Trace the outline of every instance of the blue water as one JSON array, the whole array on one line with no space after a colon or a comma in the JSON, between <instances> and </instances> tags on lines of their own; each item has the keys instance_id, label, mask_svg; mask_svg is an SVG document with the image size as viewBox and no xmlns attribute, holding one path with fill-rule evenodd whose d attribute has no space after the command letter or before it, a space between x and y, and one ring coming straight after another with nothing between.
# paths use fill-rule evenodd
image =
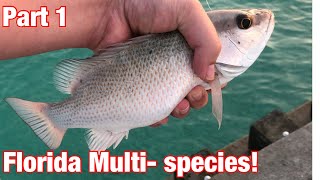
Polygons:
<instances>
[{"instance_id":1,"label":"blue water","mask_svg":"<svg viewBox=\"0 0 320 180\"><path fill-rule=\"evenodd\" d=\"M311 49L312 43L311 38L311 15L312 5L311 0L292 0L288 1L270 0L249 1L241 0L228 1L222 0L209 1L211 9L234 8L268 8L274 11L276 19L275 30L268 45L256 63L244 74L234 80L223 90L224 104L224 119L222 128L217 131L217 124L211 114L211 104L200 110L192 110L189 116L183 120L171 119L168 124L158 128L143 128L130 131L129 139L123 141L116 150L111 150L112 154L122 154L124 150L147 150L150 158L161 162L163 157L169 154L192 154L204 148L214 151L247 134L250 124L274 109L279 109L287 111L304 102L311 99L312 94L311 83ZM0 62L0 99L7 97L17 97L34 101L51 102L60 100L66 97L55 89L52 79L52 73L55 66L61 59L70 58L83 58L91 54L89 50L69 49L13 60ZM68 150L70 154L80 155L83 160L83 174L77 174L17 174L13 173L7 174L0 174L0 180L9 179L86 179L90 178L101 179L163 179L169 175L163 172L161 163L156 169L150 169L146 175L134 174L121 175L99 174L87 174L87 158L88 150L83 136L84 130L72 129L67 132L60 148L56 150L56 154L62 150ZM4 101L0 101L0 151L14 149L24 150L25 154L38 155L44 154L48 149L34 134ZM206 0L202 0L203 6L209 10Z\"/></svg>"}]
</instances>

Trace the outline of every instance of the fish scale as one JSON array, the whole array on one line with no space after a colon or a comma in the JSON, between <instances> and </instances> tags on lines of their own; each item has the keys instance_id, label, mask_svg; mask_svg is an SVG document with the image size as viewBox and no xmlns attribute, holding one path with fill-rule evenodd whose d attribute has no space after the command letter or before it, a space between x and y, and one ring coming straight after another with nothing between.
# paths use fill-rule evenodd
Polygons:
<instances>
[{"instance_id":1,"label":"fish scale","mask_svg":"<svg viewBox=\"0 0 320 180\"><path fill-rule=\"evenodd\" d=\"M192 55L192 51L179 33L175 32L163 34L154 39L155 43L149 41L136 45L137 47L122 51L118 57L119 61L115 61L116 64L100 62L92 69L95 73L91 74L91 78L85 81L78 87L73 95L70 99L64 102L72 105L69 101L75 103L79 103L79 108L73 108L69 111L63 111L66 116L76 120L71 128L98 128L103 127L112 132L122 131L126 131L133 128L146 126L154 123L168 116L173 109L174 105L181 101L192 88L201 82L199 78L195 76L191 68ZM65 103L60 103L50 107L52 114L52 119L60 119L54 122L62 128L70 128L66 125L64 120L55 117L56 115L61 116L61 109L65 108ZM114 82L117 86L101 86L101 82ZM101 106L101 101L106 103L106 107ZM142 79L150 83L141 83ZM170 43L173 41L181 41L178 43ZM179 87L174 85L179 83ZM175 95L180 93L180 97ZM118 107L112 109L109 107ZM103 126L99 123L106 124ZM152 49L152 53L148 52ZM133 57L128 59L125 57ZM158 47L159 43L162 46ZM87 108L80 108L84 106ZM94 114L87 113L94 112Z\"/></svg>"},{"instance_id":2,"label":"fish scale","mask_svg":"<svg viewBox=\"0 0 320 180\"><path fill-rule=\"evenodd\" d=\"M67 129L72 128L84 128L88 129L86 136L89 149L104 150L112 146L116 147L124 137L128 137L129 130L151 125L167 117L179 103L195 86L200 85L211 91L212 97L213 112L220 125L222 120L222 101L221 84L227 83L247 70L258 57L262 51L271 35L274 27L274 20L272 12L268 10L246 9L248 10L221 10L208 12L208 16L216 27L222 46L221 52L216 62L216 79L209 83L202 81L192 70L193 51L181 34L177 31L141 36L99 51L99 54L84 60L64 60L58 64L54 74L54 79L57 89L72 96L63 101L56 103L40 103L27 101L15 98L7 98L6 100L18 114L50 148L58 148ZM251 22L243 24L243 20Z\"/></svg>"}]
</instances>

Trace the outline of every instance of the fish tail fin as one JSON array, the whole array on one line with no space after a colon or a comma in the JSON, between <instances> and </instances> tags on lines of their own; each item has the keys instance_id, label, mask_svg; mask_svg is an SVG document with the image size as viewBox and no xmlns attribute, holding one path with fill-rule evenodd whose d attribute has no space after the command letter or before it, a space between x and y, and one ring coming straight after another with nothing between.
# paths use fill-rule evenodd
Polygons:
<instances>
[{"instance_id":1,"label":"fish tail fin","mask_svg":"<svg viewBox=\"0 0 320 180\"><path fill-rule=\"evenodd\" d=\"M50 105L46 103L34 102L27 101L15 98L6 98L5 100L16 112L24 121L24 122L28 124L37 136L51 149L55 149L59 147L66 131L66 129L62 128L56 126L52 120L48 115L48 111L50 110Z\"/></svg>"}]
</instances>

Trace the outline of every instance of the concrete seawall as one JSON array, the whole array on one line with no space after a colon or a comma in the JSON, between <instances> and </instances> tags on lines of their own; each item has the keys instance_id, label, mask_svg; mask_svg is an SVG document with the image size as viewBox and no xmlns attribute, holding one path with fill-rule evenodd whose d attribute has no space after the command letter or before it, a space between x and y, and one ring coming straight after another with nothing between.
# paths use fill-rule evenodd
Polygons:
<instances>
[{"instance_id":1,"label":"concrete seawall","mask_svg":"<svg viewBox=\"0 0 320 180\"><path fill-rule=\"evenodd\" d=\"M226 155L232 155L236 156L245 155L249 155L251 150L259 150L259 159L258 163L259 171L255 174L249 173L245 174L237 173L220 173L211 174L204 172L200 174L192 173L188 173L182 178L175 178L175 175L171 176L169 180L203 180L205 176L209 176L214 180L239 180L291 180L307 180L312 179L312 106L312 102L309 101L287 113L282 112L278 110L273 111L251 125L249 134L221 149L224 150ZM202 156L207 156L214 153L207 150L203 150L195 154L199 154Z\"/></svg>"}]
</instances>

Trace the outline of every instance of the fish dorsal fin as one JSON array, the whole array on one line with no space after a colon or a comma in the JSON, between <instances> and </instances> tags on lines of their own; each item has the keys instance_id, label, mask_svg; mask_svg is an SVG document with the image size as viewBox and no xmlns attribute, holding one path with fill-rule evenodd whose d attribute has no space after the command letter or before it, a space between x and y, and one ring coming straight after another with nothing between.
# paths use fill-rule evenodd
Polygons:
<instances>
[{"instance_id":1,"label":"fish dorsal fin","mask_svg":"<svg viewBox=\"0 0 320 180\"><path fill-rule=\"evenodd\" d=\"M111 46L106 49L102 49L98 50L97 54L91 57L84 60L67 59L60 62L57 66L54 73L54 82L57 89L62 92L68 94L72 94L76 89L86 78L91 71L97 64L101 63L105 63L109 61L111 63L116 62L112 60L117 60L115 56L119 54L120 52L124 50L142 43L147 41L152 38L157 36L160 34L151 34L137 37L130 39L127 41L122 43L118 43Z\"/></svg>"},{"instance_id":2,"label":"fish dorsal fin","mask_svg":"<svg viewBox=\"0 0 320 180\"><path fill-rule=\"evenodd\" d=\"M110 146L114 145L114 149L116 148L124 137L128 138L128 135L129 131L126 131L118 133L114 133L109 131L105 129L89 129L87 132L86 137L86 141L90 150L105 150L109 148Z\"/></svg>"},{"instance_id":3,"label":"fish dorsal fin","mask_svg":"<svg viewBox=\"0 0 320 180\"><path fill-rule=\"evenodd\" d=\"M60 62L56 67L54 74L54 83L57 89L62 92L68 94L72 94L85 78L92 68L93 67L98 63L93 61L80 60L68 59Z\"/></svg>"},{"instance_id":4,"label":"fish dorsal fin","mask_svg":"<svg viewBox=\"0 0 320 180\"><path fill-rule=\"evenodd\" d=\"M98 60L105 59L103 60L109 59L113 57L120 52L131 47L133 47L140 44L148 41L149 40L161 35L162 34L147 34L149 35L145 35L132 38L124 42L114 44L104 49L99 49L96 53L95 58L91 58L91 59Z\"/></svg>"}]
</instances>

